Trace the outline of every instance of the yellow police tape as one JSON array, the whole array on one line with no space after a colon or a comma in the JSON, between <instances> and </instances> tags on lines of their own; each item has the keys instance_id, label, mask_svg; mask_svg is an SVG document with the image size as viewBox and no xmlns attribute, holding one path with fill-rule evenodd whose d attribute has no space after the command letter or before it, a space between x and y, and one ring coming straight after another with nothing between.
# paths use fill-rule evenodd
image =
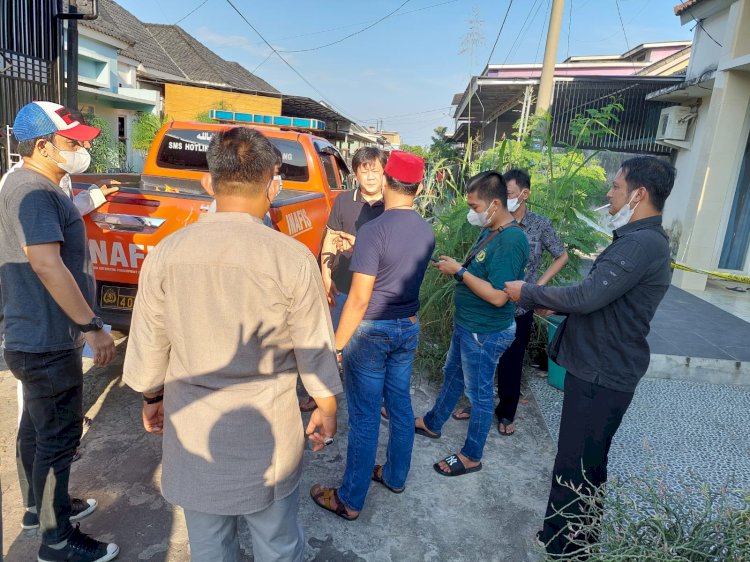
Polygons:
<instances>
[{"instance_id":1,"label":"yellow police tape","mask_svg":"<svg viewBox=\"0 0 750 562\"><path fill-rule=\"evenodd\" d=\"M750 284L750 276L722 272L708 271L691 267L672 261L671 265L673 269L702 274L721 279L746 284Z\"/></svg>"},{"instance_id":2,"label":"yellow police tape","mask_svg":"<svg viewBox=\"0 0 750 562\"><path fill-rule=\"evenodd\" d=\"M712 277L744 284L750 284L750 276L714 271L709 271L692 267L672 261L670 266L674 269L705 275ZM611 234L605 230L598 224L592 221L577 211L575 211L576 215L585 223L596 230L610 240L612 239Z\"/></svg>"}]
</instances>

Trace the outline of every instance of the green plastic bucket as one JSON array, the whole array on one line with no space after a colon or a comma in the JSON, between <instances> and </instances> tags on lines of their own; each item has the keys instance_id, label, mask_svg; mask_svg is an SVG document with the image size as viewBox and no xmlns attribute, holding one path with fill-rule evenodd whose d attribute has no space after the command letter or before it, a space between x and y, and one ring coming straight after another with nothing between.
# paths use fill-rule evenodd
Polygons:
<instances>
[{"instance_id":1,"label":"green plastic bucket","mask_svg":"<svg viewBox=\"0 0 750 562\"><path fill-rule=\"evenodd\" d=\"M548 361L548 383L552 386L560 390L564 390L564 385L566 370L557 364L550 358ZM548 344L551 344L556 332L557 328L566 317L559 315L546 316L548 332Z\"/></svg>"}]
</instances>

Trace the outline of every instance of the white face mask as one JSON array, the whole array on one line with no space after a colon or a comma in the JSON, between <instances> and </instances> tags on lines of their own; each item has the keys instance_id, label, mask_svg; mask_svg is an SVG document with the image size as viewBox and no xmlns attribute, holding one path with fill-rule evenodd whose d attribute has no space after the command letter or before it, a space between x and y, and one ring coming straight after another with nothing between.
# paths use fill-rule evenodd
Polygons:
<instances>
[{"instance_id":1,"label":"white face mask","mask_svg":"<svg viewBox=\"0 0 750 562\"><path fill-rule=\"evenodd\" d=\"M84 147L74 151L66 150L61 150L55 147L58 153L65 160L62 162L57 162L58 167L70 174L76 174L85 172L89 168L91 161L91 157L88 151Z\"/></svg>"},{"instance_id":2,"label":"white face mask","mask_svg":"<svg viewBox=\"0 0 750 562\"><path fill-rule=\"evenodd\" d=\"M492 215L488 216L489 208L481 212L477 212L471 208L467 214L467 221L472 225L482 227L486 226L495 214L493 211Z\"/></svg>"},{"instance_id":3,"label":"white face mask","mask_svg":"<svg viewBox=\"0 0 750 562\"><path fill-rule=\"evenodd\" d=\"M507 202L507 207L508 211L512 213L516 211L520 206L520 202L518 198L514 198L512 199L508 199Z\"/></svg>"},{"instance_id":4,"label":"white face mask","mask_svg":"<svg viewBox=\"0 0 750 562\"><path fill-rule=\"evenodd\" d=\"M632 217L640 201L631 209L630 206L635 195L634 192L629 202L625 205L616 213L610 217L609 224L613 230L615 230L627 224Z\"/></svg>"}]
</instances>

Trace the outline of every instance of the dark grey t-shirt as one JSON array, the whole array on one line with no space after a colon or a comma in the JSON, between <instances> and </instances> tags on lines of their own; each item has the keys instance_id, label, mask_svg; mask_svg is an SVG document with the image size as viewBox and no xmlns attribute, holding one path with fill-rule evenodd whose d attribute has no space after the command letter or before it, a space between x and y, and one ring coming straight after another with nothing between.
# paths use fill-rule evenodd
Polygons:
<instances>
[{"instance_id":1,"label":"dark grey t-shirt","mask_svg":"<svg viewBox=\"0 0 750 562\"><path fill-rule=\"evenodd\" d=\"M31 170L21 168L10 171L0 183L0 272L4 317L4 347L9 350L36 353L73 349L83 344L82 333L56 303L31 267L22 248L29 246L58 242L62 261L70 271L86 300L93 305L94 285L92 265L89 258L84 223L72 200L55 184L43 176Z\"/></svg>"},{"instance_id":2,"label":"dark grey t-shirt","mask_svg":"<svg viewBox=\"0 0 750 562\"><path fill-rule=\"evenodd\" d=\"M419 309L419 293L421 284L435 246L435 238L431 226L416 212L410 209L393 209L383 213L380 217L362 226L358 232L350 269L353 273L357 272L376 277L373 292L364 319L369 320L387 320L405 318L415 315Z\"/></svg>"}]
</instances>

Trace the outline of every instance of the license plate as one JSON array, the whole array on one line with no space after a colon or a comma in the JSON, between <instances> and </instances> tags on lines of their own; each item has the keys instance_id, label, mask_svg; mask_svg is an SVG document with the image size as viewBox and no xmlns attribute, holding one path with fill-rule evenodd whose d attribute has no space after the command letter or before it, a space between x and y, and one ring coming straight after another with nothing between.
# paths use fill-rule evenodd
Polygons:
<instances>
[{"instance_id":1,"label":"license plate","mask_svg":"<svg viewBox=\"0 0 750 562\"><path fill-rule=\"evenodd\" d=\"M126 310L132 310L137 290L135 287L128 287L110 286L104 285L101 290L100 297L100 307L103 309Z\"/></svg>"}]
</instances>

